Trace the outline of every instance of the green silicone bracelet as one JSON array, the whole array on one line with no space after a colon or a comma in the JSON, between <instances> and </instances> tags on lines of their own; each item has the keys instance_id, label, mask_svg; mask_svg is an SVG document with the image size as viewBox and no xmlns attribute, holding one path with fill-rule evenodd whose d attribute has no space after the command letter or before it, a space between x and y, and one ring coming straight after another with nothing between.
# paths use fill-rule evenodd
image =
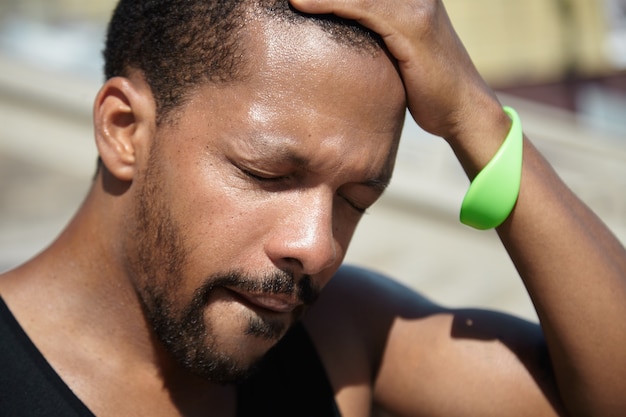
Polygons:
<instances>
[{"instance_id":1,"label":"green silicone bracelet","mask_svg":"<svg viewBox=\"0 0 626 417\"><path fill-rule=\"evenodd\" d=\"M503 223L509 216L517 200L519 193L521 177L523 138L521 123L519 116L515 110L506 106L502 108L513 121L510 130L502 145L495 155L473 180L462 202L460 217L460 222L477 229L484 230L496 227Z\"/></svg>"}]
</instances>

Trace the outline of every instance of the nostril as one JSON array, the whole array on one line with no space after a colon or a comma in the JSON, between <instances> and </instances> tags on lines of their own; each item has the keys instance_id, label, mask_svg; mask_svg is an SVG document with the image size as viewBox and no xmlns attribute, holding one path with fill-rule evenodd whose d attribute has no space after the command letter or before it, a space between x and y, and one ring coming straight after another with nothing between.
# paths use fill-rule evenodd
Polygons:
<instances>
[{"instance_id":1,"label":"nostril","mask_svg":"<svg viewBox=\"0 0 626 417\"><path fill-rule=\"evenodd\" d=\"M314 234L310 233L280 237L274 236L265 246L266 254L277 268L291 270L297 273L312 275L324 270L334 265L337 259L336 243L332 234L326 232L322 237L318 232Z\"/></svg>"},{"instance_id":2,"label":"nostril","mask_svg":"<svg viewBox=\"0 0 626 417\"><path fill-rule=\"evenodd\" d=\"M299 272L303 270L304 266L301 261L296 258L292 257L287 257L282 259L282 261L283 265L276 265L282 269L292 271Z\"/></svg>"}]
</instances>

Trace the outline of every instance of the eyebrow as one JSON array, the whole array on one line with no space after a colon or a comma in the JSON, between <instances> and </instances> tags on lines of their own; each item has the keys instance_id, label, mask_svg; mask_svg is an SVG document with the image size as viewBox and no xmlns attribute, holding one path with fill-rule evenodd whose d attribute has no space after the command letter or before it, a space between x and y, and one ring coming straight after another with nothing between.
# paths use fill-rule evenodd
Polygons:
<instances>
[{"instance_id":1,"label":"eyebrow","mask_svg":"<svg viewBox=\"0 0 626 417\"><path fill-rule=\"evenodd\" d=\"M292 149L282 146L278 146L274 143L268 143L266 140L265 145L255 148L256 156L264 157L273 160L278 160L299 169L306 170L310 169L310 163L309 159L299 154ZM359 184L373 189L382 194L389 186L391 179L391 171L386 163L384 169L379 175L358 183ZM249 146L255 147L250 141L244 141ZM262 137L257 137L254 139L263 141L266 139Z\"/></svg>"},{"instance_id":2,"label":"eyebrow","mask_svg":"<svg viewBox=\"0 0 626 417\"><path fill-rule=\"evenodd\" d=\"M373 189L382 194L388 187L391 179L386 166L385 169L381 174L377 176L358 183L359 184ZM280 149L280 156L284 160L296 167L305 170L309 168L309 163L307 159L299 155L291 149Z\"/></svg>"},{"instance_id":3,"label":"eyebrow","mask_svg":"<svg viewBox=\"0 0 626 417\"><path fill-rule=\"evenodd\" d=\"M274 138L267 139L263 134L256 136L243 136L239 141L247 150L250 154L258 158L264 158L270 160L277 160L301 169L305 169L309 167L308 159L300 155L292 149Z\"/></svg>"}]
</instances>

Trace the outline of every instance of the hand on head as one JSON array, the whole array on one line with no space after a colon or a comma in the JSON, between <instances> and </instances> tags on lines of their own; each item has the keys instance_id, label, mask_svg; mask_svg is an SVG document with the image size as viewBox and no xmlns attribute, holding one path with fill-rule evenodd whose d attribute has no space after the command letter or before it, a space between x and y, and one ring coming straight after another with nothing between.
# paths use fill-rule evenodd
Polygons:
<instances>
[{"instance_id":1,"label":"hand on head","mask_svg":"<svg viewBox=\"0 0 626 417\"><path fill-rule=\"evenodd\" d=\"M477 111L493 110L502 113L499 103L476 69L462 43L455 32L442 2L438 0L411 0L402 2L354 0L290 0L293 6L303 12L315 14L330 13L356 21L380 35L397 63L406 88L408 108L418 124L426 131L452 141L469 128L465 123L477 119Z\"/></svg>"}]
</instances>

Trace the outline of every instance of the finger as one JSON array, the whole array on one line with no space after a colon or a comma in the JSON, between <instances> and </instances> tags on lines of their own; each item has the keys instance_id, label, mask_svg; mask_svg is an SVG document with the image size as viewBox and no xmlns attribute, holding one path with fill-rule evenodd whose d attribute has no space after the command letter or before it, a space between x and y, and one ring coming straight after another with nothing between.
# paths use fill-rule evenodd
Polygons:
<instances>
[{"instance_id":1,"label":"finger","mask_svg":"<svg viewBox=\"0 0 626 417\"><path fill-rule=\"evenodd\" d=\"M340 17L356 21L360 24L380 35L394 57L400 62L406 62L410 57L410 39L418 37L412 33L416 27L426 27L416 22L415 11L430 1L423 2L367 0L290 0L292 5L297 9L303 12L313 14L334 14ZM421 13L422 17L428 13Z\"/></svg>"},{"instance_id":2,"label":"finger","mask_svg":"<svg viewBox=\"0 0 626 417\"><path fill-rule=\"evenodd\" d=\"M290 0L290 3L297 9L305 13L318 14L326 14L330 13L340 15L342 10L346 13L350 14L350 11L355 9L355 7L346 7L346 3L354 3L353 1L331 0ZM346 16L341 16L352 19L356 16Z\"/></svg>"},{"instance_id":3,"label":"finger","mask_svg":"<svg viewBox=\"0 0 626 417\"><path fill-rule=\"evenodd\" d=\"M372 0L290 0L291 4L297 9L303 12L313 14L334 14L340 17L356 21L384 37L389 34L388 22L391 21L389 14L385 11L385 6L388 2Z\"/></svg>"}]
</instances>

